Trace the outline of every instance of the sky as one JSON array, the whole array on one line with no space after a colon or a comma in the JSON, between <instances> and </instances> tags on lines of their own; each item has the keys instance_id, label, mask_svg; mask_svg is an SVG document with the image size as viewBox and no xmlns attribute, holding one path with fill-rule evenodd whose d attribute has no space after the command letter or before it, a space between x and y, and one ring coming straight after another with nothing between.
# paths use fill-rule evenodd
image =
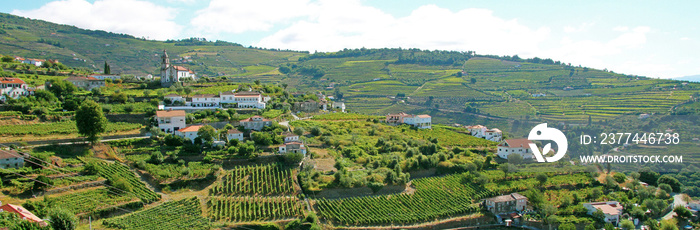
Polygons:
<instances>
[{"instance_id":1,"label":"sky","mask_svg":"<svg viewBox=\"0 0 700 230\"><path fill-rule=\"evenodd\" d=\"M201 37L211 40L222 40L250 46L320 52L335 51L347 48L416 48L434 50L474 51L478 54L517 55L523 58L549 58L571 64L609 70L619 73L660 78L672 78L700 74L700 14L696 13L700 6L700 1L597 1L513 1L509 0L493 1L454 0L430 1L408 0L159 0L34 0L30 1L0 0L0 12L95 30L102 30L159 40Z\"/></svg>"}]
</instances>

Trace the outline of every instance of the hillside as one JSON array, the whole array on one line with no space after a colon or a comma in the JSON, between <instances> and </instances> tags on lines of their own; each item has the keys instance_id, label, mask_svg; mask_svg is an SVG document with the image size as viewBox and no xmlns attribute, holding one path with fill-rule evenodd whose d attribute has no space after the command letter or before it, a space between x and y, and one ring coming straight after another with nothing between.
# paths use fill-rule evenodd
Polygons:
<instances>
[{"instance_id":1,"label":"hillside","mask_svg":"<svg viewBox=\"0 0 700 230\"><path fill-rule=\"evenodd\" d=\"M56 24L40 20L34 20L8 14L0 13L0 48L3 54L45 59L56 59L70 66L91 68L100 71L105 60L112 66L112 72L118 73L139 75L152 74L157 75L162 51L167 50L173 59L185 56L193 56L194 62L182 64L193 69L199 73L214 76L220 73L232 75L237 73L242 74L248 71L243 67L258 64L283 62L303 54L299 52L281 52L244 48L238 44L225 42L204 42L196 40L162 42L142 39L128 35L82 29L72 26Z\"/></svg>"},{"instance_id":2,"label":"hillside","mask_svg":"<svg viewBox=\"0 0 700 230\"><path fill-rule=\"evenodd\" d=\"M623 116L644 113L665 113L678 105L689 101L700 85L695 83L683 84L679 81L630 76L578 66L571 66L551 59L507 57L476 55L472 52L432 51L413 49L359 49L310 54L302 52L265 50L243 47L235 43L204 41L200 39L188 39L177 41L152 41L121 34L88 30L0 13L0 49L3 54L36 58L55 59L74 67L87 67L97 71L101 70L104 60L111 64L113 72L139 75L152 74L156 76L162 50L167 50L173 62L192 68L201 76L226 76L232 83L259 81L266 83L283 83L288 85L290 90L303 92L320 91L345 101L351 111L380 115L392 112L430 113L438 123L482 124L501 126L508 130L512 120L576 123L602 122ZM189 62L182 61L181 57L190 57Z\"/></svg>"}]
</instances>

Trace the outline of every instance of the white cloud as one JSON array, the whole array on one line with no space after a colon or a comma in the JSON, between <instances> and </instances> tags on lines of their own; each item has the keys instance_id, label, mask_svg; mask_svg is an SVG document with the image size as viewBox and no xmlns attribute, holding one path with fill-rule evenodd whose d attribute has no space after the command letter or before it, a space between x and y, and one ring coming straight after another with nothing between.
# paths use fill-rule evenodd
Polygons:
<instances>
[{"instance_id":1,"label":"white cloud","mask_svg":"<svg viewBox=\"0 0 700 230\"><path fill-rule=\"evenodd\" d=\"M578 26L565 26L564 28L564 32L568 33L572 33L585 32L589 30L589 28L590 28L596 24L594 23L583 23Z\"/></svg>"},{"instance_id":2,"label":"white cloud","mask_svg":"<svg viewBox=\"0 0 700 230\"><path fill-rule=\"evenodd\" d=\"M315 51L334 51L346 48L356 48L365 47L370 48L393 47L470 51L488 54L512 55L518 53L533 53L538 49L537 45L549 36L550 30L546 27L532 29L522 25L515 19L507 20L493 16L492 11L484 9L467 9L456 12L433 5L422 6L412 11L410 15L397 18L376 8L363 5L358 1L338 1L322 0L312 4L314 10L309 12L303 20L299 20L267 37L263 38L256 46Z\"/></svg>"},{"instance_id":3,"label":"white cloud","mask_svg":"<svg viewBox=\"0 0 700 230\"><path fill-rule=\"evenodd\" d=\"M83 0L64 0L50 2L37 9L26 11L14 10L12 14L64 24L74 25L78 27L96 30L102 30L133 35L139 37L145 37L162 40L174 38L179 35L183 27L176 24L173 20L177 12L173 9L156 5L150 2L135 0L98 0L93 3Z\"/></svg>"},{"instance_id":4,"label":"white cloud","mask_svg":"<svg viewBox=\"0 0 700 230\"><path fill-rule=\"evenodd\" d=\"M245 0L211 0L208 7L196 12L196 17L191 21L191 25L201 32L211 34L215 34L223 32L232 33L241 33L249 31L266 31L276 24L298 17L308 15L313 6L308 0L257 0L253 1Z\"/></svg>"}]
</instances>

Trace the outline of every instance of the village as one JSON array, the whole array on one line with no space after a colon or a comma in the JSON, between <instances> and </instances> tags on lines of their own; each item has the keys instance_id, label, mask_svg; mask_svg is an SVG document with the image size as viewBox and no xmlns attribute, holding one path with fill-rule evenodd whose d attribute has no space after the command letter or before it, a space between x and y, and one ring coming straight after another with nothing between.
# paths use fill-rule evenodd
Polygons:
<instances>
[{"instance_id":1,"label":"village","mask_svg":"<svg viewBox=\"0 0 700 230\"><path fill-rule=\"evenodd\" d=\"M361 117L336 120L341 125L354 126L358 122L367 122L360 129L378 129L376 124L386 125L402 132L428 132L447 129L442 125L433 123L431 115L426 114L390 113L380 116L361 115L347 112L353 108L346 108L345 102L320 92L296 94L303 97L309 94L316 98L296 101L289 105L289 117L283 119L278 117L266 117L262 115L280 97L249 86L222 90L216 94L197 93L193 95L174 93L162 95L152 116L148 117L147 137L171 143L183 149L190 147L192 152L220 151L242 155L242 148L252 147L256 153L249 161L257 160L257 154L268 156L279 156L285 162L292 160L293 169L309 174L300 174L298 178L309 177L309 184L299 181L300 194L314 186L322 186L317 182L329 179L337 181L325 185L332 189L342 183L349 184L348 188L353 188L353 183L342 182L344 177L353 177L349 167L356 171L364 170L371 167L367 159L375 151L387 151L385 146L395 142L393 148L422 153L417 154L416 165L426 164L423 169L457 170L461 167L469 168L472 163L455 166L466 159L484 161L477 167L483 170L503 171L502 179L493 179L492 183L506 182L512 166L523 166L534 162L534 156L529 146L536 142L523 138L510 138L499 128L490 128L479 124L467 125L455 124L453 132L473 138L468 141L488 144L439 147L435 144L449 141L426 135L427 143L402 142L393 135L388 140L381 138L376 141L376 147L354 147L358 134L351 135L352 145L346 140L331 140L334 135L341 136L353 131L338 131L334 126L321 129L317 123L307 123L317 116L341 114L336 116ZM660 211L670 213L663 218L684 215L678 207L687 208L695 217L700 209L700 201L676 202L677 198L651 186L635 177L616 173L614 185L604 185L610 192L617 188L626 192L649 189L661 199L673 200L672 204L656 207L659 211L644 210L641 217L637 211L644 202L629 203L626 197L620 200L597 200L590 194L586 202L582 198L575 201L582 209L573 211L579 215L587 215L606 224L628 228L630 222L641 229L655 229L641 220L644 215L659 215ZM528 194L509 188L473 196L475 205L487 215L488 223L505 227L516 226L525 227L532 223L542 227L552 224L546 219L553 215L539 200L534 205L529 198L539 193L526 186ZM171 64L167 52L163 51L161 58L159 79L152 76L139 77L148 81L159 81L161 87L166 88L185 85L198 80L197 74L188 68ZM32 88L20 78L4 77L0 79L0 101L16 100L26 97L34 96L36 91L52 87L50 81ZM96 91L113 82L122 80L119 74L96 73L86 76L69 76L62 80L84 91ZM593 175L568 172L551 173L525 173L523 179L539 180L537 187L543 190L550 189L558 185L543 186L558 177L575 177L585 182L569 184L569 187L597 185L601 184ZM27 153L11 148L1 148L0 153L0 169L20 169L28 166L34 157ZM19 204L2 204L0 208L3 212L16 213L22 219L37 223L41 226L48 226L47 222ZM224 111L230 114L245 114L245 119L224 119L213 123L201 118L192 123L194 115L205 111L217 113ZM325 152L338 152L333 161L332 170L323 171L316 168L319 149ZM386 181L356 182L361 187L371 185L394 186L409 181L400 179L386 179ZM349 223L331 210L324 210L321 201L317 209L327 212L323 219L329 223ZM59 63L54 60L49 60L15 57L15 61L28 65L41 66L45 63ZM381 169L396 172L386 172L386 178L406 176L398 163ZM469 189L488 185L477 181L483 180L484 174L474 173L464 177L470 179ZM468 147L484 156L474 157L461 151ZM377 176L372 172L366 177L373 181ZM470 173L475 168L456 172ZM639 119L646 119L650 115L642 114ZM564 223L558 229L570 227ZM382 164L376 159L372 164ZM411 167L408 160L404 167Z\"/></svg>"}]
</instances>

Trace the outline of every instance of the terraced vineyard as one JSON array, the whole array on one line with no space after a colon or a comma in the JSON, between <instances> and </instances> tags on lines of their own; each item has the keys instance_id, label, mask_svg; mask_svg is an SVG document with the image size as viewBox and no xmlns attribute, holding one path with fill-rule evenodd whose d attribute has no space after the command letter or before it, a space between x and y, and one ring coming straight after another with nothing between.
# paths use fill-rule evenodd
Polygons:
<instances>
[{"instance_id":1,"label":"terraced vineyard","mask_svg":"<svg viewBox=\"0 0 700 230\"><path fill-rule=\"evenodd\" d=\"M227 196L248 195L264 196L277 195L291 195L296 194L294 187L293 170L276 164L258 166L247 166L239 167L229 171L223 176L222 180L209 191L213 195L223 195Z\"/></svg>"},{"instance_id":2,"label":"terraced vineyard","mask_svg":"<svg viewBox=\"0 0 700 230\"><path fill-rule=\"evenodd\" d=\"M0 135L40 135L63 134L70 134L78 132L75 121L70 121L66 122L40 123L35 124L17 125L8 125L0 126ZM132 130L140 128L144 125L134 123L118 122L115 123L109 122L106 128L106 133L114 132Z\"/></svg>"},{"instance_id":3,"label":"terraced vineyard","mask_svg":"<svg viewBox=\"0 0 700 230\"><path fill-rule=\"evenodd\" d=\"M124 216L108 219L103 221L104 225L114 228L127 229L161 230L172 229L209 229L209 220L203 217L200 205L199 199L195 197L176 201L167 202L153 208L137 212Z\"/></svg>"},{"instance_id":4,"label":"terraced vineyard","mask_svg":"<svg viewBox=\"0 0 700 230\"><path fill-rule=\"evenodd\" d=\"M145 203L151 203L160 200L161 196L153 191L146 187L146 185L139 180L134 173L135 172L130 171L128 167L118 163L108 163L97 159L81 158L82 161L86 163L92 163L96 164L99 168L99 174L110 182L115 181L118 179L126 179L133 188L133 190L129 194L133 194L140 199Z\"/></svg>"},{"instance_id":5,"label":"terraced vineyard","mask_svg":"<svg viewBox=\"0 0 700 230\"><path fill-rule=\"evenodd\" d=\"M443 177L423 178L412 181L417 190L413 195L405 194L367 197L356 197L344 199L336 199L332 200L322 199L318 201L318 209L321 217L340 225L377 225L404 224L433 221L437 219L477 212L480 208L473 202L494 195L494 193L479 186L469 183L464 183L465 176L461 174L456 174Z\"/></svg>"},{"instance_id":6,"label":"terraced vineyard","mask_svg":"<svg viewBox=\"0 0 700 230\"><path fill-rule=\"evenodd\" d=\"M134 202L140 202L136 197L125 194L120 194L115 192L111 192L106 188L88 190L54 197L57 207L63 207L78 215L89 213L112 207L124 205Z\"/></svg>"},{"instance_id":7,"label":"terraced vineyard","mask_svg":"<svg viewBox=\"0 0 700 230\"><path fill-rule=\"evenodd\" d=\"M303 217L304 213L304 205L302 201L296 198L288 197L268 197L264 198L260 197L217 197L213 196L208 203L209 216L213 221L232 222L265 221L287 219L299 217Z\"/></svg>"}]
</instances>

